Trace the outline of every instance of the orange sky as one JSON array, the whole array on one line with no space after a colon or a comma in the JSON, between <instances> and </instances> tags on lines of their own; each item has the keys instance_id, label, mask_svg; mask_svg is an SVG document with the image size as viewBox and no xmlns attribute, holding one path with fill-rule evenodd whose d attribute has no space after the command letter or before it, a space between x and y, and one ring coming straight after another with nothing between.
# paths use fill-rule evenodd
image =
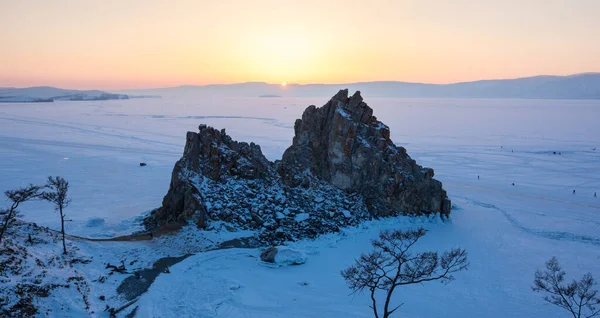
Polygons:
<instances>
[{"instance_id":1,"label":"orange sky","mask_svg":"<svg viewBox=\"0 0 600 318\"><path fill-rule=\"evenodd\" d=\"M194 0L160 1L144 0L134 1L26 0L22 1L0 1L0 85L17 87L43 85L83 89L90 88L105 89L162 87L190 84L228 83L254 81L300 83L343 83L361 81L390 80L439 83L497 78L510 78L544 74L568 75L577 72L600 72L600 0L398 0L342 1L334 0L272 1Z\"/></svg>"}]
</instances>

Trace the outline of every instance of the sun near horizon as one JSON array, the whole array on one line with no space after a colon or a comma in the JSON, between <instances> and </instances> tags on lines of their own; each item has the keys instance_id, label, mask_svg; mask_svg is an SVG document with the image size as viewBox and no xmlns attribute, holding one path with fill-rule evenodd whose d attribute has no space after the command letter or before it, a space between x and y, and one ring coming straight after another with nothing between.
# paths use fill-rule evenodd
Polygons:
<instances>
[{"instance_id":1,"label":"sun near horizon","mask_svg":"<svg viewBox=\"0 0 600 318\"><path fill-rule=\"evenodd\" d=\"M51 86L79 89L124 89L252 82L287 83L339 83L394 80L411 82L446 83L486 79L513 78L537 75L563 75L600 71L600 44L598 40L600 2L593 0L566 1L509 0L503 1L486 0L454 2L441 0L369 1L346 2L341 0L289 2L265 0L256 2L236 1L202 1L184 0L176 2L114 1L92 2L59 0L55 1L4 1L0 3L0 87Z\"/></svg>"}]
</instances>

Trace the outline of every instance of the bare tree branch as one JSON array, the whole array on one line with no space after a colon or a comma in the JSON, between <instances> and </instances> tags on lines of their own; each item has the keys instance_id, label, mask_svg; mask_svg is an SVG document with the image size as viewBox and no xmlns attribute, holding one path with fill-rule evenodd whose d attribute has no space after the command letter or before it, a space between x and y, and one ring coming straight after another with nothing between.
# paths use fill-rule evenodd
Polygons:
<instances>
[{"instance_id":1,"label":"bare tree branch","mask_svg":"<svg viewBox=\"0 0 600 318\"><path fill-rule=\"evenodd\" d=\"M55 205L55 209L59 212L61 220L61 228L63 247L63 253L66 254L67 253L65 240L65 234L64 223L66 215L63 210L69 205L70 201L67 196L68 194L69 183L63 178L59 176L55 177L49 176L46 187L51 191L45 191L41 193L41 198L52 203Z\"/></svg>"},{"instance_id":2,"label":"bare tree branch","mask_svg":"<svg viewBox=\"0 0 600 318\"><path fill-rule=\"evenodd\" d=\"M367 288L370 290L370 296L375 317L379 318L379 314L375 295L378 290L386 293L383 309L383 318L387 318L399 308L402 304L390 309L391 300L393 293L398 286L421 283L436 280L448 282L455 278L451 274L468 268L467 254L464 249L457 248L444 252L440 258L438 252L431 251L412 254L409 250L426 234L426 230L420 229L385 231L380 232L378 238L372 241L373 251L361 254L354 264L341 272L349 287L354 292L360 292Z\"/></svg>"},{"instance_id":3,"label":"bare tree branch","mask_svg":"<svg viewBox=\"0 0 600 318\"><path fill-rule=\"evenodd\" d=\"M590 273L585 274L579 281L575 280L568 284L564 284L565 272L561 267L556 257L553 257L547 261L545 270L538 270L535 272L533 290L537 292L545 292L543 299L548 302L566 310L575 318L582 318L580 317L590 318L600 314L600 309L596 309L600 304L600 297L598 297L598 290L594 288L596 284L593 277Z\"/></svg>"},{"instance_id":4,"label":"bare tree branch","mask_svg":"<svg viewBox=\"0 0 600 318\"><path fill-rule=\"evenodd\" d=\"M0 243L3 237L12 221L18 216L18 208L21 203L34 199L39 197L39 192L42 187L29 184L28 186L24 187L14 190L8 190L4 192L5 196L12 202L11 206L7 209L3 209L0 214L4 217L2 224L0 228Z\"/></svg>"}]
</instances>

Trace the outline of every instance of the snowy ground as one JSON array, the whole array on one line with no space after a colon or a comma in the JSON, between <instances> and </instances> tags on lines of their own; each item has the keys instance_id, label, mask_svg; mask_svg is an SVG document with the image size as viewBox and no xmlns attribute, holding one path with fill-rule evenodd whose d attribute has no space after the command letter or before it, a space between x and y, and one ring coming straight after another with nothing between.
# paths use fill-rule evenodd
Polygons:
<instances>
[{"instance_id":1,"label":"snowy ground","mask_svg":"<svg viewBox=\"0 0 600 318\"><path fill-rule=\"evenodd\" d=\"M446 286L435 283L407 288L398 293L396 301L405 303L397 315L413 317L450 317L473 316L498 317L557 317L565 315L546 303L530 289L534 271L553 255L557 256L569 273L578 276L588 271L600 276L600 200L592 195L600 190L600 101L542 100L373 99L365 96L375 115L390 127L393 141L407 148L409 154L423 165L433 167L453 201L452 222L444 223L434 220L402 218L377 222L312 241L297 242L293 245L309 255L306 264L294 267L271 268L256 261L259 251L238 249L200 253L171 268L171 274L161 275L140 302L138 317L158 316L165 317L185 316L190 313L204 317L367 317L371 315L366 295L350 296L339 271L350 265L381 228L424 226L430 230L420 247L440 249L458 246L468 249L471 265L468 271L457 275L457 280ZM68 211L67 232L79 235L107 237L131 232L140 216L159 205L167 190L173 165L183 150L186 130L196 130L200 122L226 129L234 139L259 143L268 159L278 159L291 142L294 121L309 104L323 105L329 98L196 99L192 96L153 99L39 104L0 104L0 189L5 190L29 183L43 183L47 175L61 175L70 181L73 202ZM60 220L49 205L34 202L23 206L24 219L57 229ZM127 249L147 251L143 242L120 244L113 253L124 253ZM106 243L94 242L86 251L111 250ZM139 162L147 162L148 166L139 168Z\"/></svg>"}]
</instances>

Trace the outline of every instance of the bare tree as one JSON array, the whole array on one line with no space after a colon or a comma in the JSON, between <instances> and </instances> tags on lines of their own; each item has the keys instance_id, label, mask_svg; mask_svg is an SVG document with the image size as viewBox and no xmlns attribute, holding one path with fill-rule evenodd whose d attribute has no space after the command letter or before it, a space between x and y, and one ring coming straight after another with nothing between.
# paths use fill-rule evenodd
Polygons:
<instances>
[{"instance_id":1,"label":"bare tree","mask_svg":"<svg viewBox=\"0 0 600 318\"><path fill-rule=\"evenodd\" d=\"M64 221L66 216L64 213L64 209L69 205L70 201L67 196L68 192L69 184L65 179L60 176L54 177L49 176L46 187L52 191L45 191L40 195L43 199L55 204L55 209L59 212L61 220L61 228L63 247L63 253L66 254L67 253L65 240L65 234Z\"/></svg>"},{"instance_id":2,"label":"bare tree","mask_svg":"<svg viewBox=\"0 0 600 318\"><path fill-rule=\"evenodd\" d=\"M31 185L14 190L8 190L4 192L6 196L12 203L8 209L4 209L0 211L0 213L3 217L3 221L2 226L0 229L0 243L6 231L10 225L18 215L18 208L20 204L26 201L37 198L39 194L41 187L30 184Z\"/></svg>"},{"instance_id":3,"label":"bare tree","mask_svg":"<svg viewBox=\"0 0 600 318\"><path fill-rule=\"evenodd\" d=\"M534 285L532 289L537 292L545 292L544 300L570 312L574 318L579 318L583 317L588 318L596 316L600 314L600 308L595 307L600 305L600 296L597 289L594 288L596 284L591 273L585 274L579 281L575 280L568 284L564 282L566 273L561 267L556 257L553 257L547 261L545 270L537 270L535 274Z\"/></svg>"},{"instance_id":4,"label":"bare tree","mask_svg":"<svg viewBox=\"0 0 600 318\"><path fill-rule=\"evenodd\" d=\"M341 272L349 287L354 293L369 290L372 303L372 308L375 318L380 318L376 298L376 291L383 291L386 295L383 307L383 318L387 318L399 308L402 304L390 309L391 298L396 288L400 286L421 283L438 280L447 283L453 280L453 273L467 269L468 265L467 253L464 249L456 248L444 252L440 257L437 252L432 251L413 253L409 251L418 240L426 234L426 229L420 228L419 229L405 230L382 231L377 239L372 241L373 251L367 254L361 254L360 258L356 260L355 264Z\"/></svg>"}]
</instances>

